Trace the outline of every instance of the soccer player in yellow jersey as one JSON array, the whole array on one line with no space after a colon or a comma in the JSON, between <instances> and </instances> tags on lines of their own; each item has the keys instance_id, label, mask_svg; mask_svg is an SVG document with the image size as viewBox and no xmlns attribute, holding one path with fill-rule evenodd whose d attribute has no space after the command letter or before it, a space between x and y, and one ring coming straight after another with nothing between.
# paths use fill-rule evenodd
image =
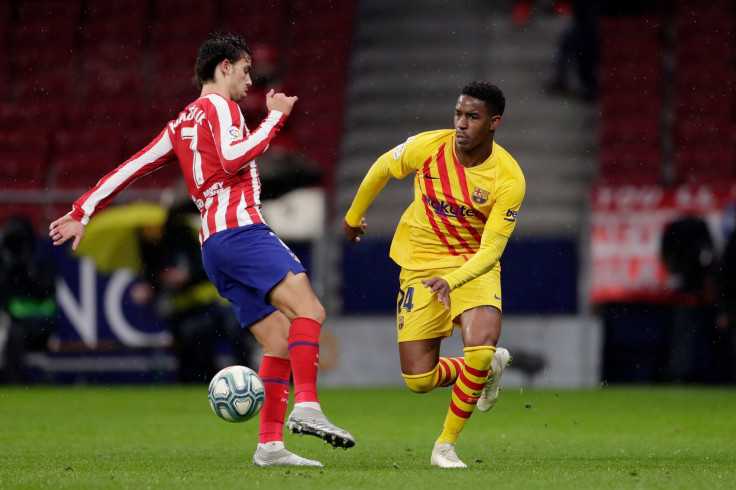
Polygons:
<instances>
[{"instance_id":1,"label":"soccer player in yellow jersey","mask_svg":"<svg viewBox=\"0 0 736 490\"><path fill-rule=\"evenodd\" d=\"M502 310L499 260L514 228L525 191L525 180L520 167L507 151L494 142L494 134L500 123L505 106L505 97L499 88L487 82L472 82L464 87L455 105L454 130L439 130L418 134L380 157L368 171L343 222L343 231L350 241L359 242L367 226L364 216L371 203L391 177L400 178L414 174L414 200L400 219L389 254L401 267L397 314L397 328L402 375L411 391L422 393L444 386L453 386L450 404L442 431L433 448L431 465L449 468L466 468L454 450L458 437L477 404L481 411L490 410L497 398L501 373L510 360L508 350L496 347L501 331ZM441 340L452 334L455 325L461 330L464 347L464 357L448 358L439 356Z\"/></svg>"}]
</instances>

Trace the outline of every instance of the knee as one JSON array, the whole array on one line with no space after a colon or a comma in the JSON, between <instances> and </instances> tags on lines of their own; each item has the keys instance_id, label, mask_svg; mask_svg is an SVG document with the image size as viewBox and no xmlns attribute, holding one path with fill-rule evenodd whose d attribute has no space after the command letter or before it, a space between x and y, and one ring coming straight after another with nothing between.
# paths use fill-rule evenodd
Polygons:
<instances>
[{"instance_id":1,"label":"knee","mask_svg":"<svg viewBox=\"0 0 736 490\"><path fill-rule=\"evenodd\" d=\"M294 315L288 319L292 321L296 318L300 317L304 318L308 318L315 321L321 325L325 322L326 314L325 309L317 298L313 298L313 300L301 305L294 311Z\"/></svg>"},{"instance_id":2,"label":"knee","mask_svg":"<svg viewBox=\"0 0 736 490\"><path fill-rule=\"evenodd\" d=\"M402 374L409 389L416 393L426 393L431 391L437 386L437 367L431 372L417 375L412 375Z\"/></svg>"},{"instance_id":3,"label":"knee","mask_svg":"<svg viewBox=\"0 0 736 490\"><path fill-rule=\"evenodd\" d=\"M273 357L288 358L288 341L286 336L274 336L264 339L260 339L264 355Z\"/></svg>"},{"instance_id":4,"label":"knee","mask_svg":"<svg viewBox=\"0 0 736 490\"><path fill-rule=\"evenodd\" d=\"M313 305L310 305L310 318L314 320L320 324L324 323L326 317L326 313L324 308L322 304L317 300L315 300Z\"/></svg>"}]
</instances>

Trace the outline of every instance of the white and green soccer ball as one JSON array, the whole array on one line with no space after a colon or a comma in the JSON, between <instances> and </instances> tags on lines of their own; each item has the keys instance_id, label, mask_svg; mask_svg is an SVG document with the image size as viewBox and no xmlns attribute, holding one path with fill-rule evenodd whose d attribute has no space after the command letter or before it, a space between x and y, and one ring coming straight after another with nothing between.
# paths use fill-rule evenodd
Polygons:
<instances>
[{"instance_id":1,"label":"white and green soccer ball","mask_svg":"<svg viewBox=\"0 0 736 490\"><path fill-rule=\"evenodd\" d=\"M236 365L224 368L214 376L210 383L208 393L209 402L212 409L220 418L230 422L244 422L253 418L261 411L265 398L265 387L257 373L248 367Z\"/></svg>"}]
</instances>

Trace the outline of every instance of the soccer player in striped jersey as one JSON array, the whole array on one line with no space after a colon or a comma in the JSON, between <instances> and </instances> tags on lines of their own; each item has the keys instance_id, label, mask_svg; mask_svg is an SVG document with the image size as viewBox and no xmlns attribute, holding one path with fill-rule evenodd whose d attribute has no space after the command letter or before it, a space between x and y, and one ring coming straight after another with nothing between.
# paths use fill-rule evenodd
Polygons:
<instances>
[{"instance_id":1,"label":"soccer player in striped jersey","mask_svg":"<svg viewBox=\"0 0 736 490\"><path fill-rule=\"evenodd\" d=\"M316 386L319 356L319 335L326 313L313 291L302 264L265 223L261 212L259 172L255 159L265 151L291 112L297 97L271 91L266 96L267 116L253 132L247 128L238 104L251 85L252 52L243 39L236 35L217 33L201 45L195 65L195 75L202 88L200 97L183 110L152 142L103 178L74 203L72 211L50 224L50 234L55 246L73 240L74 250L83 236L85 226L94 215L135 179L173 162L180 164L190 196L200 210L202 221L200 236L204 268L221 295L230 301L243 328L249 328L263 348L264 355L259 372L266 388L265 402L260 414L259 443L252 462L258 466L323 466L320 462L300 457L284 449L283 428L290 388L290 378L293 374L295 406L286 423L292 432L317 436L336 447L352 447L355 442L351 434L335 426L324 416L319 403Z\"/></svg>"},{"instance_id":2,"label":"soccer player in striped jersey","mask_svg":"<svg viewBox=\"0 0 736 490\"><path fill-rule=\"evenodd\" d=\"M500 257L514 228L525 191L525 180L519 165L493 138L505 108L505 99L499 87L486 82L473 82L464 87L455 107L454 130L439 130L418 134L380 157L371 167L360 186L343 223L343 231L349 240L358 243L366 228L365 213L375 197L392 177L401 178L413 173L415 198L400 220L389 253L401 268L397 313L397 325L400 361L403 376L411 391L422 393L444 386L454 386L442 432L433 447L431 465L453 468L466 468L455 452L455 443L477 404L481 411L490 410L497 398L501 373L510 360L508 350L496 346L501 332L501 311ZM439 357L441 340L452 335L454 324L460 328L464 345L464 356L452 358Z\"/></svg>"}]
</instances>

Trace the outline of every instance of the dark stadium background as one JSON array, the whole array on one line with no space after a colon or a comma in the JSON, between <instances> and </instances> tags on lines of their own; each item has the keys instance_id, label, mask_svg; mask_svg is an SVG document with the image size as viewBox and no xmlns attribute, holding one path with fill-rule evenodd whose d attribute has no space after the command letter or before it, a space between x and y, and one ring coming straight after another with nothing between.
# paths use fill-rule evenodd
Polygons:
<instances>
[{"instance_id":1,"label":"dark stadium background","mask_svg":"<svg viewBox=\"0 0 736 490\"><path fill-rule=\"evenodd\" d=\"M507 122L496 136L524 168L529 184L519 226L503 257L504 314L511 320L593 319L600 329L597 381L734 383L733 366L723 366L721 359L734 359L734 330L724 333L676 323L678 308L694 298L674 289L664 275L653 289L636 289L637 273L600 277L596 252L610 243L598 231L601 189L630 189L634 197L649 189L672 197L673 204L627 210L618 197L617 220L683 213L704 219L712 229L716 253L724 249L736 172L735 1L692 1L600 2L601 14L597 19L599 92L594 96L576 93L574 67L569 92L559 93L546 83L552 74L559 40L573 21L569 11L557 12L553 2L538 1L533 17L524 23L510 17L515 2L430 2L392 2L384 0L284 0L203 2L191 0L0 0L0 148L0 221L19 212L33 221L43 247L51 248L44 231L51 220L68 211L73 200L149 140L198 93L191 81L197 48L212 29L239 31L266 58L279 62L283 87L301 99L276 150L307 167L305 180L290 178L290 167L262 171L265 185L286 193L307 183L324 195L323 226L305 237L284 237L309 268L330 315L339 318L391 317L396 297L397 268L387 256L392 231L409 198L405 181L387 194L368 217L370 234L357 246L343 242L338 225L363 174L373 160L414 132L450 126L454 100L462 84L474 78L489 78L507 92ZM176 183L176 168L143 178L120 196L115 204L160 199L161 189ZM669 372L676 350L690 349L689 371ZM677 198L683 194L712 196L706 204L689 206ZM64 270L77 262L65 250L52 250ZM262 116L254 98L247 101L249 122ZM562 135L575 152L552 146ZM100 350L93 347L73 355L97 357ZM547 176L544 170L563 167L568 174ZM532 380L535 355L529 355L528 379ZM131 381L126 375L91 380ZM55 381L79 380L69 372ZM635 268L622 254L620 267ZM664 271L657 249L655 268ZM51 347L45 355L61 355Z\"/></svg>"}]
</instances>

